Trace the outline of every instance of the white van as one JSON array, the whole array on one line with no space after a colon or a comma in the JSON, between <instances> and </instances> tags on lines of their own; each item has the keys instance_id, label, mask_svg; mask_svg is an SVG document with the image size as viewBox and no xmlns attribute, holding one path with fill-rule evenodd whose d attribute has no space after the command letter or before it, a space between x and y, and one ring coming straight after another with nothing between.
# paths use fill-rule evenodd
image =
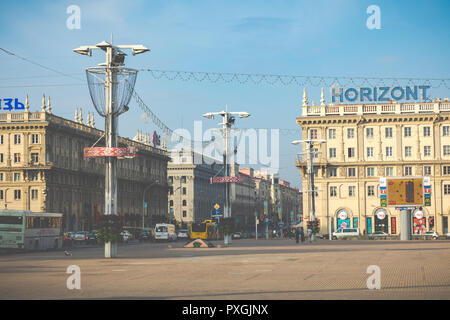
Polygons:
<instances>
[{"instance_id":1,"label":"white van","mask_svg":"<svg viewBox=\"0 0 450 320\"><path fill-rule=\"evenodd\" d=\"M171 224L156 224L155 229L155 240L160 240L173 241L177 239L177 236L175 230L175 225Z\"/></svg>"},{"instance_id":2,"label":"white van","mask_svg":"<svg viewBox=\"0 0 450 320\"><path fill-rule=\"evenodd\" d=\"M333 232L332 236L333 240L335 240L339 238L353 237L357 237L360 235L359 232L359 228L345 228L343 229L338 229L337 231Z\"/></svg>"}]
</instances>

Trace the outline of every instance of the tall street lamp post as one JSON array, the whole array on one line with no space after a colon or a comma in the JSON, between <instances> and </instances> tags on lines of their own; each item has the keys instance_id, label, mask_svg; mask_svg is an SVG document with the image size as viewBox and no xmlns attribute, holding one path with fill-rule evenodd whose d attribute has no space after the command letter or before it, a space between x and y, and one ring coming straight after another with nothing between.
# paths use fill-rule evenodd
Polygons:
<instances>
[{"instance_id":1,"label":"tall street lamp post","mask_svg":"<svg viewBox=\"0 0 450 320\"><path fill-rule=\"evenodd\" d=\"M131 49L133 55L143 53L150 50L142 45L113 45L111 39L111 43L104 41L93 46L81 46L73 50L77 53L90 56L92 55L92 50L99 49L103 50L106 54L106 62L99 65L100 67L89 68L86 70L90 94L95 108L99 114L105 118L105 147L110 150L117 148L117 134L118 116L128 110L128 104L133 91L137 73L137 69L123 68L126 54L120 49ZM117 215L117 158L113 156L106 156L105 163L105 215ZM113 258L117 256L117 243L113 242L105 242L105 258Z\"/></svg>"},{"instance_id":2,"label":"tall street lamp post","mask_svg":"<svg viewBox=\"0 0 450 320\"><path fill-rule=\"evenodd\" d=\"M143 206L142 223L142 229L146 228L145 227L145 195L148 190L159 183L159 180L156 180L156 181L152 183L144 188L142 202ZM147 204L147 210L148 208L148 202Z\"/></svg>"},{"instance_id":3,"label":"tall street lamp post","mask_svg":"<svg viewBox=\"0 0 450 320\"><path fill-rule=\"evenodd\" d=\"M219 123L222 125L224 144L224 151L223 156L225 177L230 177L230 168L228 162L228 140L229 132L231 127L235 121L235 117L232 115L239 115L240 118L247 118L251 115L246 112L228 112L226 107L226 111L214 112L210 112L203 115L203 117L210 119L214 119L214 115L218 115L222 116L222 123ZM225 197L224 214L224 218L231 218L230 192L229 182L225 182ZM228 246L231 242L231 235L227 234L229 235L224 235L224 244Z\"/></svg>"},{"instance_id":4,"label":"tall street lamp post","mask_svg":"<svg viewBox=\"0 0 450 320\"><path fill-rule=\"evenodd\" d=\"M296 140L291 142L292 144L297 145L304 142L309 146L307 154L309 155L308 169L310 181L310 190L306 190L310 193L309 201L310 199L309 221L313 221L316 219L315 212L315 192L316 192L314 184L314 168L313 161L315 156L318 152L314 152L313 147L314 143L325 143L327 140L319 139L307 139L305 140ZM311 239L313 241L315 241L315 235L313 232ZM303 227L305 225L303 222ZM305 231L305 226L304 228Z\"/></svg>"}]
</instances>

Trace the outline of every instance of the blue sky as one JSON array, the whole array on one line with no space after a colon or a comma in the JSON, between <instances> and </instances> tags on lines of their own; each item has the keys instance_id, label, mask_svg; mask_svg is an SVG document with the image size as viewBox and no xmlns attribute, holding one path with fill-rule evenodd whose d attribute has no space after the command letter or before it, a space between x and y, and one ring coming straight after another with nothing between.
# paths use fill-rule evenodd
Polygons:
<instances>
[{"instance_id":1,"label":"blue sky","mask_svg":"<svg viewBox=\"0 0 450 320\"><path fill-rule=\"evenodd\" d=\"M286 74L295 75L448 78L450 69L450 20L448 16L450 1L385 1L343 0L323 1L115 1L4 1L0 2L1 47L44 65L72 75L80 80L64 77L0 52L0 98L17 97L23 101L28 92L32 110L39 110L43 93L51 96L53 113L72 119L75 107L83 107L83 111L94 111L85 82L84 69L104 61L104 53L96 51L92 57L77 55L71 50L81 45L93 45L114 35L114 42L122 44L145 44L152 52L136 56L128 55L126 62L129 67L168 70ZM238 126L248 128L274 128L297 129L295 118L300 115L303 88L293 85L284 85L194 82L156 80L147 72L139 72L135 88L141 97L168 126L174 129L182 127L192 130L194 120L201 120L202 113L222 110L227 103L231 110L245 110L253 114L250 118L237 121ZM289 143L299 135L280 134L280 175L296 186L300 186L300 176L293 164L298 148ZM120 117L120 135L134 137L137 128L152 133L155 127L142 122L140 108L132 101L130 111ZM81 8L81 30L70 30L66 27L67 7L74 4ZM370 30L366 27L367 7L374 4L381 8L381 30ZM440 88L429 91L432 97L450 97L448 89ZM310 99L319 104L320 88L308 87ZM203 120L204 128L216 126L218 121ZM96 116L97 127L102 127L100 116ZM326 100L331 99L326 88Z\"/></svg>"}]
</instances>

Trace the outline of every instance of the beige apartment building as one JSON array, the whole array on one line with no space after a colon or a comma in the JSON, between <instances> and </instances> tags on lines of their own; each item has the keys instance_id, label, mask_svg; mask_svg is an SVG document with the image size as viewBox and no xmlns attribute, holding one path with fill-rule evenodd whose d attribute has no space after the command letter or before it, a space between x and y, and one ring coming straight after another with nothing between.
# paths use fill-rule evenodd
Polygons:
<instances>
[{"instance_id":1,"label":"beige apartment building","mask_svg":"<svg viewBox=\"0 0 450 320\"><path fill-rule=\"evenodd\" d=\"M30 210L37 212L54 212L63 213L63 226L66 231L90 230L96 227L98 216L104 213L104 177L105 173L104 158L83 159L83 148L93 146L97 141L97 146L104 145L103 131L95 129L94 114L88 113L84 122L82 111L77 109L74 122L51 114L50 98L46 106L45 99L39 112L31 112L27 100L24 112L16 112L0 113L0 207L9 209ZM148 215L167 215L167 163L169 159L166 151L153 147L143 139L136 141L118 137L119 146L133 146L138 148L137 158L118 160L118 214L123 217L125 224L131 226L143 226L143 200L149 204Z\"/></svg>"},{"instance_id":2,"label":"beige apartment building","mask_svg":"<svg viewBox=\"0 0 450 320\"><path fill-rule=\"evenodd\" d=\"M315 203L316 215L320 220L321 232L328 233L329 228L335 230L343 224L349 227L359 227L361 234L377 231L384 231L390 234L399 234L399 211L394 207L380 207L380 177L416 177L429 176L431 180L431 206L423 207L424 218L413 213L413 233L434 230L440 234L448 232L448 222L450 211L450 103L436 98L435 102L407 103L399 103L339 105L326 105L323 98L320 106L309 105L305 90L301 117L296 118L297 124L301 126L304 138L325 139L327 143L316 143L315 148L314 169L316 197ZM295 162L302 176L304 190L311 190L307 169L307 156ZM304 192L304 212L308 214L310 204L308 200L309 194ZM304 142L303 147L305 153L308 149Z\"/></svg>"}]
</instances>

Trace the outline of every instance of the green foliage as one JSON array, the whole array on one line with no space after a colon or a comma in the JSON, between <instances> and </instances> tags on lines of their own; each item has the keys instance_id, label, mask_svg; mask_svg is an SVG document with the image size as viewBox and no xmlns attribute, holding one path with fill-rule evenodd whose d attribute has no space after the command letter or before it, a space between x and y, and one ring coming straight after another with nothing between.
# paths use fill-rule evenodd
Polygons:
<instances>
[{"instance_id":1,"label":"green foliage","mask_svg":"<svg viewBox=\"0 0 450 320\"><path fill-rule=\"evenodd\" d=\"M222 219L221 219L219 224L218 227L220 234L225 235L229 235L234 233L235 227L235 219L233 218L224 218Z\"/></svg>"},{"instance_id":2,"label":"green foliage","mask_svg":"<svg viewBox=\"0 0 450 320\"><path fill-rule=\"evenodd\" d=\"M119 241L120 237L120 233L123 225L122 220L119 216L115 215L104 215L100 216L99 227L97 231L97 242L100 244L104 243L109 242L115 243Z\"/></svg>"},{"instance_id":3,"label":"green foliage","mask_svg":"<svg viewBox=\"0 0 450 320\"><path fill-rule=\"evenodd\" d=\"M317 219L313 221L308 221L307 225L308 229L311 229L313 234L318 234L320 231L320 221Z\"/></svg>"}]
</instances>

